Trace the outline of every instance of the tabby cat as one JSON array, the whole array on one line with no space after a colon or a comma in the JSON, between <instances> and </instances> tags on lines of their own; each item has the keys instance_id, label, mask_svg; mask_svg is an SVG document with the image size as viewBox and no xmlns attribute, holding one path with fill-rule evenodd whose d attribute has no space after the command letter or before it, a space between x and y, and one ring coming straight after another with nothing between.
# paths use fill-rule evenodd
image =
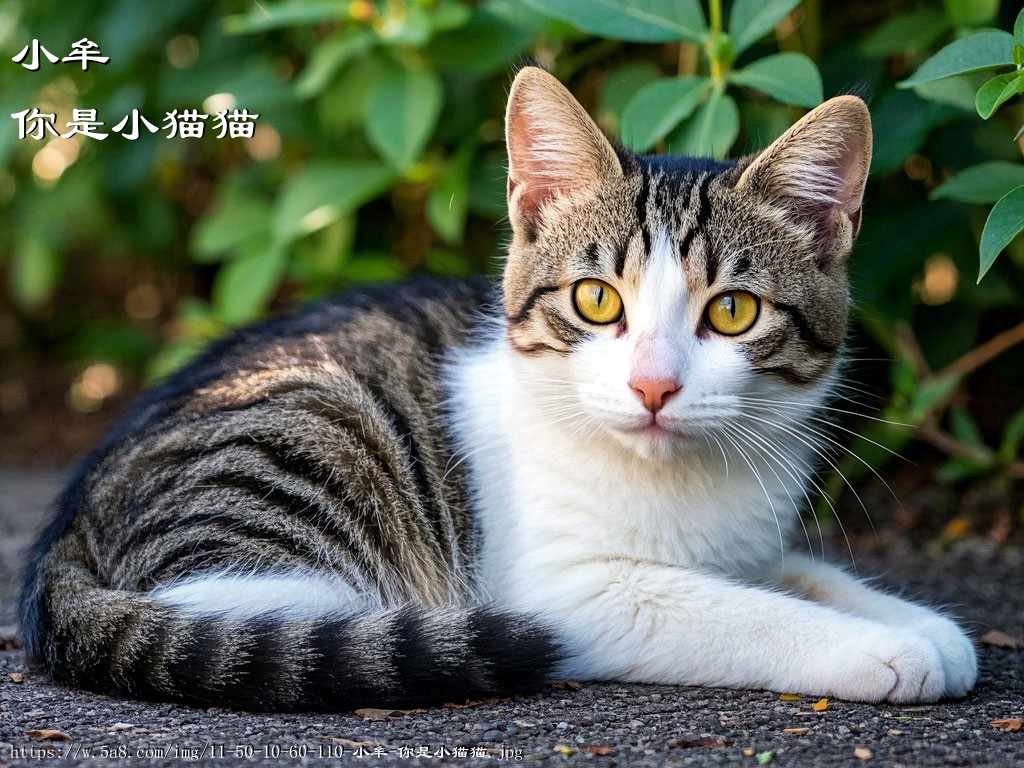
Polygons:
<instances>
[{"instance_id":1,"label":"tabby cat","mask_svg":"<svg viewBox=\"0 0 1024 768\"><path fill-rule=\"evenodd\" d=\"M812 478L822 407L835 385L848 312L847 261L858 226L871 149L869 113L855 96L836 97L809 113L761 154L734 162L633 154L609 142L563 85L542 69L526 66L515 77L507 108L508 200L513 234L500 292L485 281L424 280L362 291L241 331L141 398L71 480L34 557L21 608L28 649L58 682L116 695L263 710L306 710L417 704L528 690L557 677L772 689L864 701L913 702L965 695L977 679L974 646L957 624L935 611L883 593L790 546Z\"/></svg>"}]
</instances>

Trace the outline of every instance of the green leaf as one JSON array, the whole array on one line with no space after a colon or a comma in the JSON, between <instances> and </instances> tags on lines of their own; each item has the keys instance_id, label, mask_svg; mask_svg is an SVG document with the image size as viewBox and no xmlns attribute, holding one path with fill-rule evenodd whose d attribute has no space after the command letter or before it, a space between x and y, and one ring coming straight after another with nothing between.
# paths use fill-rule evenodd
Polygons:
<instances>
[{"instance_id":1,"label":"green leaf","mask_svg":"<svg viewBox=\"0 0 1024 768\"><path fill-rule=\"evenodd\" d=\"M977 424L966 409L961 406L956 406L950 409L950 428L952 433L957 439L966 444L976 446L984 446L984 439Z\"/></svg>"},{"instance_id":2,"label":"green leaf","mask_svg":"<svg viewBox=\"0 0 1024 768\"><path fill-rule=\"evenodd\" d=\"M476 149L476 141L466 141L449 162L427 199L426 208L426 216L431 225L448 243L459 244L463 239L468 208L469 186L468 172Z\"/></svg>"},{"instance_id":3,"label":"green leaf","mask_svg":"<svg viewBox=\"0 0 1024 768\"><path fill-rule=\"evenodd\" d=\"M235 184L226 184L214 206L197 224L191 233L192 259L198 263L211 263L220 259L228 252L255 235L265 234L268 227L270 208L266 202Z\"/></svg>"},{"instance_id":4,"label":"green leaf","mask_svg":"<svg viewBox=\"0 0 1024 768\"><path fill-rule=\"evenodd\" d=\"M998 453L1000 460L1004 462L1010 462L1017 457L1021 445L1024 440L1024 409L1020 409L1007 423L1004 428L1001 444Z\"/></svg>"},{"instance_id":5,"label":"green leaf","mask_svg":"<svg viewBox=\"0 0 1024 768\"><path fill-rule=\"evenodd\" d=\"M1012 64L1013 36L1003 31L993 30L979 32L952 42L925 61L911 77L896 84L900 88L909 88L917 84L974 71L989 69Z\"/></svg>"},{"instance_id":6,"label":"green leaf","mask_svg":"<svg viewBox=\"0 0 1024 768\"><path fill-rule=\"evenodd\" d=\"M699 0L522 0L525 4L551 16L568 22L591 35L628 41L648 43L682 41L699 42L708 30Z\"/></svg>"},{"instance_id":7,"label":"green leaf","mask_svg":"<svg viewBox=\"0 0 1024 768\"><path fill-rule=\"evenodd\" d=\"M736 0L731 10L728 27L728 33L733 39L737 55L767 34L799 4L800 0Z\"/></svg>"},{"instance_id":8,"label":"green leaf","mask_svg":"<svg viewBox=\"0 0 1024 768\"><path fill-rule=\"evenodd\" d=\"M882 24L865 37L858 46L859 53L867 58L882 59L901 53L926 50L951 28L946 14L937 9L923 8L895 16Z\"/></svg>"},{"instance_id":9,"label":"green leaf","mask_svg":"<svg viewBox=\"0 0 1024 768\"><path fill-rule=\"evenodd\" d=\"M378 161L354 160L343 161L313 161L302 172L287 182L275 206L273 218L273 234L277 242L286 243L329 224L341 215L349 213L380 194L393 182L396 174Z\"/></svg>"},{"instance_id":10,"label":"green leaf","mask_svg":"<svg viewBox=\"0 0 1024 768\"><path fill-rule=\"evenodd\" d=\"M377 25L377 32L382 39L394 46L417 48L427 43L430 38L432 30L428 13L420 4L406 3L403 8L403 12L391 12L384 15L381 23Z\"/></svg>"},{"instance_id":11,"label":"green leaf","mask_svg":"<svg viewBox=\"0 0 1024 768\"><path fill-rule=\"evenodd\" d=\"M932 412L934 408L947 400L960 384L960 376L948 376L934 379L913 389L908 414L909 419L915 424L919 423Z\"/></svg>"},{"instance_id":12,"label":"green leaf","mask_svg":"<svg viewBox=\"0 0 1024 768\"><path fill-rule=\"evenodd\" d=\"M784 52L759 59L742 69L729 72L729 80L735 84L754 88L784 103L798 106L813 107L821 103L823 99L823 89L821 77L814 63L804 53Z\"/></svg>"},{"instance_id":13,"label":"green leaf","mask_svg":"<svg viewBox=\"0 0 1024 768\"><path fill-rule=\"evenodd\" d=\"M1024 44L1016 43L1013 49L1013 63L1019 67L1024 64Z\"/></svg>"},{"instance_id":14,"label":"green leaf","mask_svg":"<svg viewBox=\"0 0 1024 768\"><path fill-rule=\"evenodd\" d=\"M261 3L256 3L256 9L248 13L234 15L225 17L222 23L225 34L247 34L282 28L311 25L340 20L346 15L347 4L334 0L322 2L282 3L268 6Z\"/></svg>"},{"instance_id":15,"label":"green leaf","mask_svg":"<svg viewBox=\"0 0 1024 768\"><path fill-rule=\"evenodd\" d=\"M737 106L732 97L719 91L715 91L710 98L701 105L696 114L680 126L668 139L669 149L674 153L698 156L711 156L721 158L726 155L739 133L739 116Z\"/></svg>"},{"instance_id":16,"label":"green leaf","mask_svg":"<svg viewBox=\"0 0 1024 768\"><path fill-rule=\"evenodd\" d=\"M627 106L630 102L643 87L661 78L661 70L650 61L635 61L623 64L610 71L605 78L600 91L600 107L603 127L608 128L607 122L614 120L613 128L615 133L621 133L620 125Z\"/></svg>"},{"instance_id":17,"label":"green leaf","mask_svg":"<svg viewBox=\"0 0 1024 768\"><path fill-rule=\"evenodd\" d=\"M1015 21L1013 33L1014 37L1019 44L1024 45L1024 8L1019 13Z\"/></svg>"},{"instance_id":18,"label":"green leaf","mask_svg":"<svg viewBox=\"0 0 1024 768\"><path fill-rule=\"evenodd\" d=\"M265 310L276 292L287 265L287 250L267 236L253 240L242 246L243 253L223 266L216 275L211 292L211 298L216 318L228 325L237 326L258 318Z\"/></svg>"},{"instance_id":19,"label":"green leaf","mask_svg":"<svg viewBox=\"0 0 1024 768\"><path fill-rule=\"evenodd\" d=\"M919 150L928 136L935 127L961 114L957 109L946 105L923 101L913 91L890 91L873 106L871 113L873 132L875 139L871 170L873 174L886 172L901 167L906 158Z\"/></svg>"},{"instance_id":20,"label":"green leaf","mask_svg":"<svg viewBox=\"0 0 1024 768\"><path fill-rule=\"evenodd\" d=\"M400 263L391 254L382 252L365 252L354 255L346 265L345 276L348 280L359 283L375 283L391 281L401 278L405 274Z\"/></svg>"},{"instance_id":21,"label":"green leaf","mask_svg":"<svg viewBox=\"0 0 1024 768\"><path fill-rule=\"evenodd\" d=\"M380 154L398 170L405 171L418 159L434 131L443 103L443 89L439 76L432 70L401 67L386 75L373 92L367 105L366 124L367 138Z\"/></svg>"},{"instance_id":22,"label":"green leaf","mask_svg":"<svg viewBox=\"0 0 1024 768\"><path fill-rule=\"evenodd\" d=\"M983 230L980 247L980 265L978 281L979 283L990 268L999 254L1024 228L1024 184L1009 192L998 201L990 213Z\"/></svg>"},{"instance_id":23,"label":"green leaf","mask_svg":"<svg viewBox=\"0 0 1024 768\"><path fill-rule=\"evenodd\" d=\"M974 204L992 204L1012 190L1024 184L1024 164L1005 161L991 161L968 167L929 193L931 199L951 199Z\"/></svg>"},{"instance_id":24,"label":"green leaf","mask_svg":"<svg viewBox=\"0 0 1024 768\"><path fill-rule=\"evenodd\" d=\"M152 385L180 369L200 354L207 345L208 341L204 339L186 338L169 341L149 362L145 376L145 385Z\"/></svg>"},{"instance_id":25,"label":"green leaf","mask_svg":"<svg viewBox=\"0 0 1024 768\"><path fill-rule=\"evenodd\" d=\"M1019 92L1024 88L1024 74L1013 72L996 76L988 81L978 90L975 103L978 114L984 119L988 119L1000 106Z\"/></svg>"},{"instance_id":26,"label":"green leaf","mask_svg":"<svg viewBox=\"0 0 1024 768\"><path fill-rule=\"evenodd\" d=\"M62 266L61 255L46 236L36 233L31 233L19 240L13 252L10 267L10 286L12 297L20 307L31 310L40 306L50 299L59 282Z\"/></svg>"},{"instance_id":27,"label":"green leaf","mask_svg":"<svg viewBox=\"0 0 1024 768\"><path fill-rule=\"evenodd\" d=\"M957 107L973 116L976 112L975 101L977 91L986 75L982 72L951 77L919 84L913 88L913 92L925 100Z\"/></svg>"},{"instance_id":28,"label":"green leaf","mask_svg":"<svg viewBox=\"0 0 1024 768\"><path fill-rule=\"evenodd\" d=\"M1000 0L945 0L944 4L948 15L954 27L961 29L986 25L991 25L995 20L999 10Z\"/></svg>"},{"instance_id":29,"label":"green leaf","mask_svg":"<svg viewBox=\"0 0 1024 768\"><path fill-rule=\"evenodd\" d=\"M439 69L464 71L482 75L489 75L507 68L509 62L515 59L528 49L534 38L533 30L504 17L489 6L483 6L477 9L466 25L457 30L440 33L434 36L425 50L429 58ZM525 11L532 14L532 10Z\"/></svg>"},{"instance_id":30,"label":"green leaf","mask_svg":"<svg viewBox=\"0 0 1024 768\"><path fill-rule=\"evenodd\" d=\"M627 106L622 121L622 141L634 151L644 152L666 135L683 120L692 114L711 82L705 77L679 77L655 81L641 88Z\"/></svg>"},{"instance_id":31,"label":"green leaf","mask_svg":"<svg viewBox=\"0 0 1024 768\"><path fill-rule=\"evenodd\" d=\"M343 65L350 60L367 52L377 43L378 37L369 29L359 27L343 30L316 47L308 64L295 82L295 90L300 97L307 98L319 94Z\"/></svg>"}]
</instances>

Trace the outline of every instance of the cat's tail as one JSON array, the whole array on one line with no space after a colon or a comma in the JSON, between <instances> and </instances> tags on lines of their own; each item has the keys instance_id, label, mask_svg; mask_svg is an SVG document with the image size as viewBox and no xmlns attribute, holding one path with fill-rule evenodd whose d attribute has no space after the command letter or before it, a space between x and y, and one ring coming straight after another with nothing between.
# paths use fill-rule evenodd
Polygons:
<instances>
[{"instance_id":1,"label":"cat's tail","mask_svg":"<svg viewBox=\"0 0 1024 768\"><path fill-rule=\"evenodd\" d=\"M298 593L292 606L272 596L265 611L251 606L240 613L209 606L176 604L165 595L112 590L104 586L84 563L60 559L52 549L37 567L27 585L22 604L23 629L29 652L57 682L112 695L253 710L343 710L361 707L410 707L534 691L543 684L561 657L552 633L527 617L483 606L428 609L413 607L355 612L325 605L315 606Z\"/></svg>"}]
</instances>

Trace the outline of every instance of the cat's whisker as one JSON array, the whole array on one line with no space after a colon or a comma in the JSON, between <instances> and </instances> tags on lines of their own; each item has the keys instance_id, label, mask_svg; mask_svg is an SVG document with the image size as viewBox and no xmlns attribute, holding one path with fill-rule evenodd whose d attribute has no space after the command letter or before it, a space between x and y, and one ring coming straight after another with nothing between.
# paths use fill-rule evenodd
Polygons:
<instances>
[{"instance_id":1,"label":"cat's whisker","mask_svg":"<svg viewBox=\"0 0 1024 768\"><path fill-rule=\"evenodd\" d=\"M793 496L788 487L772 466L770 459L774 456L778 459L778 453L752 429L745 428L741 425L736 425L747 438L747 444L763 458L766 465L776 478L785 491L794 509L799 510L799 505ZM809 506L810 500L805 488L805 482L797 477L784 465L780 461L779 466L801 490ZM808 545L808 549L813 561L813 547L811 543L809 533L803 520L803 516L798 512L796 516L799 521ZM770 453L765 453L766 448Z\"/></svg>"},{"instance_id":2,"label":"cat's whisker","mask_svg":"<svg viewBox=\"0 0 1024 768\"><path fill-rule=\"evenodd\" d=\"M729 433L723 433L723 435L737 450L740 456L750 469L764 494L775 521L779 533L780 559L783 564L785 560L785 545L783 529L774 504L757 468L748 455Z\"/></svg>"},{"instance_id":3,"label":"cat's whisker","mask_svg":"<svg viewBox=\"0 0 1024 768\"><path fill-rule=\"evenodd\" d=\"M794 471L801 471L793 464L794 460L799 461L807 481L829 507L842 529L842 523L832 499L822 486L816 481L814 467L807 461L797 455L786 457L780 453L780 458L782 458L793 467ZM814 507L810 500L804 487L804 493L809 505L809 510L813 515L818 532L823 558L824 556L825 546L822 528L814 511ZM851 562L853 557L852 549L848 537L846 542L851 554ZM767 443L767 436L761 436Z\"/></svg>"},{"instance_id":4,"label":"cat's whisker","mask_svg":"<svg viewBox=\"0 0 1024 768\"><path fill-rule=\"evenodd\" d=\"M790 420L789 424L794 424L828 442L840 451L845 452L864 466L885 486L895 501L899 504L899 499L893 490L877 469L851 449L846 446L824 431L804 422ZM853 434L864 439L880 448L885 450L897 458L907 460L899 454L869 438L864 437L855 432L822 418L807 415L806 419L821 423L829 427ZM754 409L778 415L773 408L766 406L752 406Z\"/></svg>"},{"instance_id":5,"label":"cat's whisker","mask_svg":"<svg viewBox=\"0 0 1024 768\"><path fill-rule=\"evenodd\" d=\"M824 460L839 476L851 491L862 509L877 539L877 535L871 515L858 492L836 463L824 452L808 440L796 430L769 419L763 419L746 413L746 417L775 428L782 430L804 444ZM853 553L851 544L837 511L835 515L845 538L853 561ZM841 444L820 433L816 433L821 437L830 441L842 448ZM810 431L814 432L814 430L805 426Z\"/></svg>"}]
</instances>

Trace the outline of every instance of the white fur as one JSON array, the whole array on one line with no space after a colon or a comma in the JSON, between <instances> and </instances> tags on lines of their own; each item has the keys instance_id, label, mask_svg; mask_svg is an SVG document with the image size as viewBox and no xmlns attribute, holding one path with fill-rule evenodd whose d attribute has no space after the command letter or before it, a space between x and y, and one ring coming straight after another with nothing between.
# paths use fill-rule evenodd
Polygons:
<instances>
[{"instance_id":1,"label":"white fur","mask_svg":"<svg viewBox=\"0 0 1024 768\"><path fill-rule=\"evenodd\" d=\"M222 615L236 620L269 614L295 620L320 617L331 614L348 613L368 608L369 602L342 579L308 571L297 570L265 574L244 574L229 572L211 572L158 587L149 593L150 599L193 615Z\"/></svg>"},{"instance_id":2,"label":"white fur","mask_svg":"<svg viewBox=\"0 0 1024 768\"><path fill-rule=\"evenodd\" d=\"M873 590L839 570L786 549L812 462L813 433L800 431L800 417L784 411L775 419L752 421L739 397L774 395L810 415L826 394L827 384L801 389L755 376L732 340L694 336L703 302L691 301L667 236L658 234L646 278L635 295L619 284L629 319L628 334L600 333L565 357L526 358L513 351L501 332L486 346L453 357L447 383L461 453L469 464L473 499L484 542L479 572L483 597L536 616L559 628L571 656L557 673L566 677L763 688L868 701L927 701L967 692L977 676L972 644L955 624L935 612ZM664 429L654 435L631 432L651 418L627 382L639 343L654 338L661 359L647 363L664 367L684 386L657 416Z\"/></svg>"}]
</instances>

